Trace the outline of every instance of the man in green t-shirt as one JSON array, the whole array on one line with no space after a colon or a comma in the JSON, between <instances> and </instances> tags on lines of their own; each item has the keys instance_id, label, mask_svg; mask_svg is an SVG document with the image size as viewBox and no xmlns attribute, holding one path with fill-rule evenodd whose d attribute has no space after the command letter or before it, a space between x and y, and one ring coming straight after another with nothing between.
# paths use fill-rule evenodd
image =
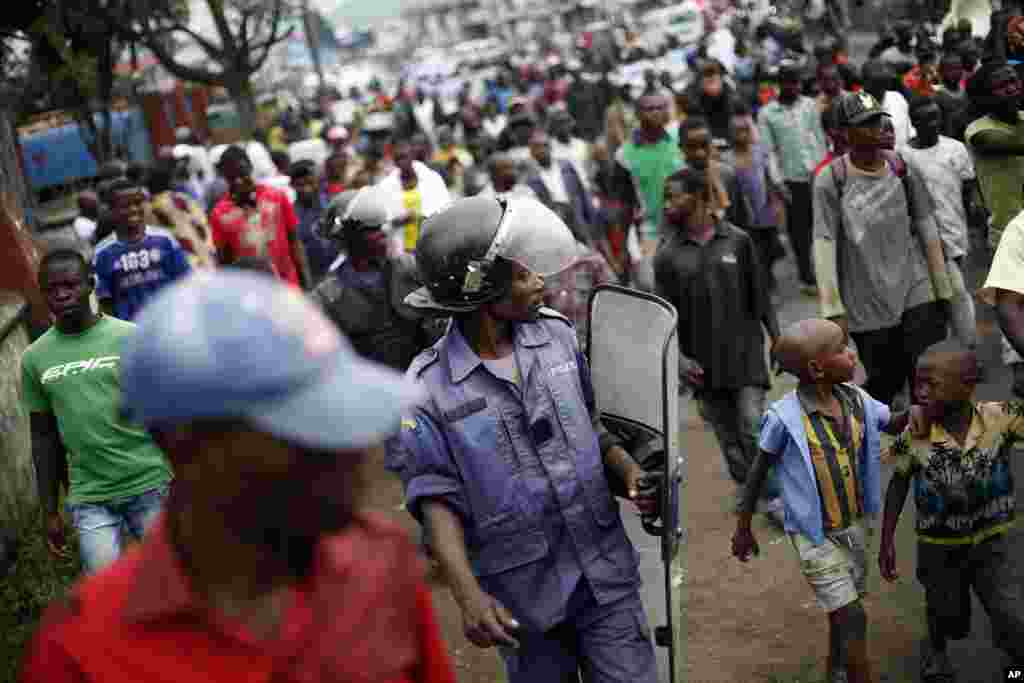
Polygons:
<instances>
[{"instance_id":1,"label":"man in green t-shirt","mask_svg":"<svg viewBox=\"0 0 1024 683\"><path fill-rule=\"evenodd\" d=\"M682 168L683 163L675 136L667 130L669 101L661 94L646 94L637 100L639 125L630 138L618 151L612 177L612 195L625 206L628 213L636 219L640 254L631 255L631 280L637 288L652 292L654 287L652 263L653 255L658 243L666 178Z\"/></svg>"},{"instance_id":2,"label":"man in green t-shirt","mask_svg":"<svg viewBox=\"0 0 1024 683\"><path fill-rule=\"evenodd\" d=\"M134 324L94 312L89 300L94 288L91 265L74 249L56 249L47 254L39 266L39 283L56 324L29 347L22 356L22 400L30 415L33 452L41 501L46 513L46 532L51 552L61 553L64 545L63 522L57 505L60 481L67 482L66 509L76 530L85 572L92 573L115 561L123 546L122 529L139 539L160 510L172 476L163 454L144 429L121 418L120 361L122 340L133 333Z\"/></svg>"}]
</instances>

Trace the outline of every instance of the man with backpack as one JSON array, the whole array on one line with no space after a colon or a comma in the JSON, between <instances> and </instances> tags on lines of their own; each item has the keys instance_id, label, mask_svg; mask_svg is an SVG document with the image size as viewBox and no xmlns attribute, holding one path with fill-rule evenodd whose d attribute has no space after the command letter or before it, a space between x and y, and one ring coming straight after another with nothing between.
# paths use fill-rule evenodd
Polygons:
<instances>
[{"instance_id":1,"label":"man with backpack","mask_svg":"<svg viewBox=\"0 0 1024 683\"><path fill-rule=\"evenodd\" d=\"M889 116L875 97L863 92L842 94L835 102L837 125L846 131L849 152L835 159L815 178L813 192L814 216L814 253L822 315L838 323L853 338L868 376L866 391L879 401L890 405L910 378L921 351L945 338L951 287L930 196L919 174L892 150L894 133L884 120Z\"/></svg>"}]
</instances>

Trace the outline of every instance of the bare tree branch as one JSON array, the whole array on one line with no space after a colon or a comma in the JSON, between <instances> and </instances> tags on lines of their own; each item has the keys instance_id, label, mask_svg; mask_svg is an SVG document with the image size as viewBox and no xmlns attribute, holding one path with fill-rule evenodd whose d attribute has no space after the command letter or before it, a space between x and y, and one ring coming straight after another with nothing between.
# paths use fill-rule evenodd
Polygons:
<instances>
[{"instance_id":1,"label":"bare tree branch","mask_svg":"<svg viewBox=\"0 0 1024 683\"><path fill-rule=\"evenodd\" d=\"M174 76L182 80L195 82L211 86L220 85L224 79L224 72L219 73L199 67L184 65L177 61L172 53L158 40L147 40L146 45L154 54L163 67Z\"/></svg>"},{"instance_id":2,"label":"bare tree branch","mask_svg":"<svg viewBox=\"0 0 1024 683\"><path fill-rule=\"evenodd\" d=\"M251 12L251 8L241 9L240 15L238 37L238 43L244 47L248 47L250 41L249 30L249 22L252 17Z\"/></svg>"},{"instance_id":3,"label":"bare tree branch","mask_svg":"<svg viewBox=\"0 0 1024 683\"><path fill-rule=\"evenodd\" d=\"M273 13L270 24L271 30L271 34L268 39L261 44L253 45L251 49L254 51L262 50L262 54L257 58L250 62L254 67L254 71L258 71L265 63L273 46L286 39L291 35L293 28L289 27L287 31L283 33L280 32L282 27L281 17L283 12L284 4L284 0L275 0Z\"/></svg>"},{"instance_id":4,"label":"bare tree branch","mask_svg":"<svg viewBox=\"0 0 1024 683\"><path fill-rule=\"evenodd\" d=\"M195 31L187 26L180 24L168 26L168 34L172 35L176 32L181 32L188 36L198 44L202 50L214 60L219 60L223 58L224 52L222 47L218 46L211 41L203 37Z\"/></svg>"},{"instance_id":5,"label":"bare tree branch","mask_svg":"<svg viewBox=\"0 0 1024 683\"><path fill-rule=\"evenodd\" d=\"M166 70L177 78L209 85L226 87L238 107L243 135L248 137L254 130L256 109L251 84L251 77L265 65L273 47L288 37L292 31L284 29L283 21L287 5L286 0L205 0L218 35L216 39L205 38L189 27L187 19L174 10L182 0L139 0L135 6L140 27L137 40L147 45ZM182 63L165 40L176 35L185 36L200 46L212 63L213 68ZM159 5L154 12L138 11L138 4Z\"/></svg>"},{"instance_id":6,"label":"bare tree branch","mask_svg":"<svg viewBox=\"0 0 1024 683\"><path fill-rule=\"evenodd\" d=\"M206 3L211 13L219 35L225 55L237 55L239 47L228 23L227 18L225 13L224 0L206 0Z\"/></svg>"}]
</instances>

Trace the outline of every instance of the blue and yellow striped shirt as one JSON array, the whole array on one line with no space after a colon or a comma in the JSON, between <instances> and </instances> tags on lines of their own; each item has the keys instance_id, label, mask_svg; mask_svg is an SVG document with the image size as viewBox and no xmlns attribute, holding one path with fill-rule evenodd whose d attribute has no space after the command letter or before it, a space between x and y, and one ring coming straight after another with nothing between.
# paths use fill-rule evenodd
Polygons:
<instances>
[{"instance_id":1,"label":"blue and yellow striped shirt","mask_svg":"<svg viewBox=\"0 0 1024 683\"><path fill-rule=\"evenodd\" d=\"M803 420L822 505L823 528L827 532L844 529L863 516L863 497L857 469L857 458L864 436L864 411L863 406L855 390L848 386L836 385L833 392L841 408L841 417L837 419L819 410L804 410Z\"/></svg>"}]
</instances>

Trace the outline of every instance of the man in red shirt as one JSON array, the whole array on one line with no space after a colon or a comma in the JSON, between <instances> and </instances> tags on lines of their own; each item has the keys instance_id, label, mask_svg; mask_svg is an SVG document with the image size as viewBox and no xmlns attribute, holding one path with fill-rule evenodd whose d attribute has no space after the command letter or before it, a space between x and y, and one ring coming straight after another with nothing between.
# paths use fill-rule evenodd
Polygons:
<instances>
[{"instance_id":1,"label":"man in red shirt","mask_svg":"<svg viewBox=\"0 0 1024 683\"><path fill-rule=\"evenodd\" d=\"M370 449L398 430L402 414L418 396L417 386L398 373L361 358L319 310L298 291L262 274L226 269L200 274L164 289L141 314L122 352L121 377L126 420L147 426L177 475L162 514L142 541L104 571L87 578L48 610L24 660L21 683L152 683L262 681L281 683L455 683L414 544L398 526L361 509L360 471ZM181 345L182 328L189 330L189 344Z\"/></svg>"},{"instance_id":2,"label":"man in red shirt","mask_svg":"<svg viewBox=\"0 0 1024 683\"><path fill-rule=\"evenodd\" d=\"M306 259L297 231L298 221L291 202L282 191L265 185L257 185L252 178L252 163L242 147L232 146L225 150L218 163L218 170L230 189L211 211L210 225L221 264L230 265L243 256L269 259L275 275L297 287L301 285L308 289L311 285Z\"/></svg>"},{"instance_id":3,"label":"man in red shirt","mask_svg":"<svg viewBox=\"0 0 1024 683\"><path fill-rule=\"evenodd\" d=\"M831 103L824 110L821 115L822 126L829 144L829 148L824 158L816 167L814 171L814 177L818 176L822 170L830 165L833 160L844 155L848 149L846 131L838 125L837 116L837 111Z\"/></svg>"}]
</instances>

